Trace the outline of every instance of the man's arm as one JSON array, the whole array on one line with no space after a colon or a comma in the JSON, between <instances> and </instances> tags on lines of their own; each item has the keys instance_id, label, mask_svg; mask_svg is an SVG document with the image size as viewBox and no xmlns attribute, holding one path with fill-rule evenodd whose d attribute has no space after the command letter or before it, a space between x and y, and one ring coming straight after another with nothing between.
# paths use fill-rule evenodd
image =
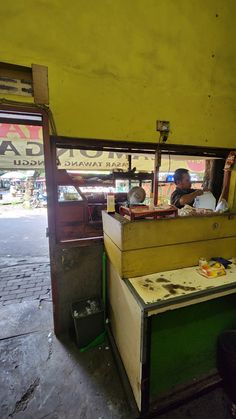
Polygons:
<instances>
[{"instance_id":1,"label":"man's arm","mask_svg":"<svg viewBox=\"0 0 236 419\"><path fill-rule=\"evenodd\" d=\"M191 193L187 194L186 194L180 197L179 202L181 206L183 206L190 203L198 196L204 195L203 194L203 190L197 190Z\"/></svg>"}]
</instances>

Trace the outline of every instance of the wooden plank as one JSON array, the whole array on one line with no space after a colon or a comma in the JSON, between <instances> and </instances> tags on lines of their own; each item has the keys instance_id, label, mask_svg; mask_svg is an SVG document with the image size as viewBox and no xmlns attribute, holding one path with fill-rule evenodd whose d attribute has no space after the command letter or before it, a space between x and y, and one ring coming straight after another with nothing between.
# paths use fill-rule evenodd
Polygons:
<instances>
[{"instance_id":1,"label":"wooden plank","mask_svg":"<svg viewBox=\"0 0 236 419\"><path fill-rule=\"evenodd\" d=\"M48 78L48 68L45 66L36 64L32 64L33 87L34 95L34 102L37 104L44 104L48 105L49 103L49 99Z\"/></svg>"},{"instance_id":2,"label":"wooden plank","mask_svg":"<svg viewBox=\"0 0 236 419\"><path fill-rule=\"evenodd\" d=\"M231 174L230 182L228 199L228 203L230 210L235 211L236 211L236 165L235 163L232 171Z\"/></svg>"},{"instance_id":3,"label":"wooden plank","mask_svg":"<svg viewBox=\"0 0 236 419\"><path fill-rule=\"evenodd\" d=\"M200 257L205 257L208 259L215 256L220 256L229 259L235 256L236 242L236 237L231 237L214 240L210 240L194 242L190 245L187 243L165 246L154 247L150 248L133 250L122 252L117 248L122 255L122 266L119 267L123 278L128 278L137 276L141 276L153 273L169 270L182 268L190 266L196 266ZM116 256L116 260L118 260L117 255Z\"/></svg>"},{"instance_id":4,"label":"wooden plank","mask_svg":"<svg viewBox=\"0 0 236 419\"><path fill-rule=\"evenodd\" d=\"M153 417L166 413L170 414L170 410L178 407L185 403L192 401L216 388L221 384L222 380L216 370L214 370L207 375L206 375L197 379L196 378L185 385L179 386L174 389L174 391L168 393L158 398L150 404L150 411Z\"/></svg>"},{"instance_id":5,"label":"wooden plank","mask_svg":"<svg viewBox=\"0 0 236 419\"><path fill-rule=\"evenodd\" d=\"M103 230L120 249L122 248L122 233L123 229L122 226L122 222L121 222L123 217L118 216L118 217L113 216L109 215L106 211L102 211ZM126 223L128 221L124 219Z\"/></svg>"},{"instance_id":6,"label":"wooden plank","mask_svg":"<svg viewBox=\"0 0 236 419\"><path fill-rule=\"evenodd\" d=\"M180 302L175 301L177 302L175 304L163 307L150 309L150 311L148 311L148 317L158 314L186 307L205 302L219 298L227 296L227 295L236 294L236 289L231 289L229 290L222 291L216 294L211 294L194 299L184 301Z\"/></svg>"},{"instance_id":7,"label":"wooden plank","mask_svg":"<svg viewBox=\"0 0 236 419\"><path fill-rule=\"evenodd\" d=\"M141 276L169 270L183 268L198 265L198 261L200 257L205 257L209 259L215 256L220 256L229 259L235 256L236 242L236 237L219 239L217 240L210 240L191 243L191 247L188 243L134 250L123 252L115 245L109 237L105 233L104 240L105 248L109 258L122 278L129 278Z\"/></svg>"},{"instance_id":8,"label":"wooden plank","mask_svg":"<svg viewBox=\"0 0 236 419\"><path fill-rule=\"evenodd\" d=\"M132 389L123 363L113 336L110 327L108 326L107 330L109 342L111 346L113 355L115 359L116 365L118 369L119 375L125 392L126 400L131 410L130 415L133 418L139 418L139 412L137 406Z\"/></svg>"},{"instance_id":9,"label":"wooden plank","mask_svg":"<svg viewBox=\"0 0 236 419\"><path fill-rule=\"evenodd\" d=\"M63 202L61 205L60 202L57 206L56 213L56 217L58 221L58 222L73 221L78 221L85 222L86 206L86 204L82 201L75 201L75 205L70 205L70 202Z\"/></svg>"},{"instance_id":10,"label":"wooden plank","mask_svg":"<svg viewBox=\"0 0 236 419\"><path fill-rule=\"evenodd\" d=\"M106 140L102 140L98 138L89 139L89 144L92 148L98 150L102 150L105 146L106 151L118 152L117 151L118 148L120 153L125 152L125 153L129 152L134 154L138 153L139 154L151 154L155 153L156 149L156 142L146 142L124 141L112 140L107 138ZM228 153L232 149L220 147L204 147L185 145L181 145L165 143L161 143L161 153L169 155L170 151L173 155L188 156L197 156L198 155L202 157L204 151L205 158L209 157L210 158L218 157L225 158L227 157ZM84 147L87 151L88 142L88 138L81 137L79 138L74 138L63 136L58 137L54 137L57 144L64 148L68 148L68 146L76 148L80 148Z\"/></svg>"},{"instance_id":11,"label":"wooden plank","mask_svg":"<svg viewBox=\"0 0 236 419\"><path fill-rule=\"evenodd\" d=\"M234 215L230 216L225 214L220 215L197 217L186 217L171 219L149 220L145 220L133 222L129 222L122 225L123 233L123 240L120 247L120 242L117 241L114 235L113 240L121 250L126 250L141 249L143 248L168 245L173 244L190 242L236 236L236 216ZM112 232L107 228L105 233L111 237Z\"/></svg>"},{"instance_id":12,"label":"wooden plank","mask_svg":"<svg viewBox=\"0 0 236 419\"><path fill-rule=\"evenodd\" d=\"M106 252L110 261L114 266L119 275L122 276L122 254L123 254L120 250L108 236L104 233L104 244Z\"/></svg>"},{"instance_id":13,"label":"wooden plank","mask_svg":"<svg viewBox=\"0 0 236 419\"><path fill-rule=\"evenodd\" d=\"M128 376L134 395L136 401L139 409L141 409L141 355L140 351L141 339L141 309L135 300L124 282L119 276L115 268L109 262L108 267L108 283L110 312L110 317L113 335Z\"/></svg>"}]
</instances>

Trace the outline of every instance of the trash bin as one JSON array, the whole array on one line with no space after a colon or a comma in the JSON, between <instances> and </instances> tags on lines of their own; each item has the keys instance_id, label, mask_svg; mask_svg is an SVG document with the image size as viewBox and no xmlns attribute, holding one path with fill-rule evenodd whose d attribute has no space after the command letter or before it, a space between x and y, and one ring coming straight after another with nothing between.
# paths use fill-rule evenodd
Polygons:
<instances>
[{"instance_id":1,"label":"trash bin","mask_svg":"<svg viewBox=\"0 0 236 419\"><path fill-rule=\"evenodd\" d=\"M84 347L91 343L95 339L104 331L104 309L103 304L100 298L95 297L91 297L83 300L81 300L72 304L72 315L74 322L77 343L79 348Z\"/></svg>"}]
</instances>

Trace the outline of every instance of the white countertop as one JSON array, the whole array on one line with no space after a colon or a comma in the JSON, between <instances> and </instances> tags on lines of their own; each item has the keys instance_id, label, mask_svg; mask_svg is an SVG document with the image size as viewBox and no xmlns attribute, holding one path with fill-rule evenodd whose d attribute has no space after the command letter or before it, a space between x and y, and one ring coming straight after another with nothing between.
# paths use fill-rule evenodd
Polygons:
<instances>
[{"instance_id":1,"label":"white countertop","mask_svg":"<svg viewBox=\"0 0 236 419\"><path fill-rule=\"evenodd\" d=\"M226 275L216 278L206 278L198 273L198 266L156 273L157 274L146 275L141 277L129 278L128 280L144 303L146 304L150 304L171 299L185 295L189 295L198 292L212 289L231 284L236 286L236 265L232 264L226 271Z\"/></svg>"}]
</instances>

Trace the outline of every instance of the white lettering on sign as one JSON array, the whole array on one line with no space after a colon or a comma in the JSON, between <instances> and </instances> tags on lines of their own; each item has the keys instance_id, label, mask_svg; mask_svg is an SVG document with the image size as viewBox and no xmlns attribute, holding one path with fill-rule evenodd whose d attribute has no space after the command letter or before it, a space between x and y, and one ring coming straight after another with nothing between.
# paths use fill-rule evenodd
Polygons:
<instances>
[{"instance_id":1,"label":"white lettering on sign","mask_svg":"<svg viewBox=\"0 0 236 419\"><path fill-rule=\"evenodd\" d=\"M8 169L34 167L35 169L44 167L44 158L43 135L41 126L22 125L14 124L0 123L0 169ZM108 171L119 169L124 171L128 170L128 157L126 153L96 150L61 149L57 149L57 155L59 162L59 168L63 169L86 170ZM193 172L203 172L205 165L204 160L196 161L184 161L171 159L171 164L168 156L162 158L161 171L165 172L172 171L179 167L185 167ZM132 156L132 167L136 167L137 171L145 171L149 172L153 171L154 165L154 155L149 155L136 154Z\"/></svg>"}]
</instances>

